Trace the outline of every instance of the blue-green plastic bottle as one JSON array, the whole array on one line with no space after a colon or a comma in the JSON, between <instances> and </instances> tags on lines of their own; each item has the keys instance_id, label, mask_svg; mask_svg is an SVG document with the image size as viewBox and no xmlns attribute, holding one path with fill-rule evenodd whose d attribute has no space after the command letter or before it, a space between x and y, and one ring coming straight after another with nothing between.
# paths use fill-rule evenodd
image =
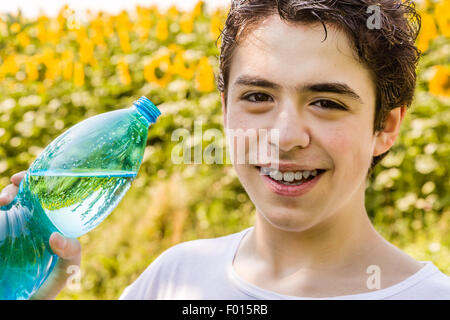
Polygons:
<instances>
[{"instance_id":1,"label":"blue-green plastic bottle","mask_svg":"<svg viewBox=\"0 0 450 320\"><path fill-rule=\"evenodd\" d=\"M103 221L118 204L128 190L140 167L146 145L149 126L156 121L161 112L147 97L142 97L129 108L100 114L87 119L75 125L58 137L44 149L38 158L32 163L20 185L18 194L8 206L0 207L0 299L28 299L39 289L53 269L58 259L49 246L49 236L56 231L69 238L76 238L90 231Z\"/></svg>"}]
</instances>

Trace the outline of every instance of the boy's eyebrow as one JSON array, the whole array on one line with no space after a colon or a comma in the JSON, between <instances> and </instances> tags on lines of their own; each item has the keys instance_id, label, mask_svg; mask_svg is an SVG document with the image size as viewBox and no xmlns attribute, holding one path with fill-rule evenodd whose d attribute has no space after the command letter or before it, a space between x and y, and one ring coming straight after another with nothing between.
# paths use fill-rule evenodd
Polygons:
<instances>
[{"instance_id":1,"label":"boy's eyebrow","mask_svg":"<svg viewBox=\"0 0 450 320\"><path fill-rule=\"evenodd\" d=\"M300 92L308 91L317 92L328 92L340 94L345 95L358 101L363 104L362 98L352 89L348 85L344 83L336 82L324 82L322 83L315 83L302 85L296 87L296 90ZM282 87L275 83L270 81L263 78L246 75L240 75L236 80L232 86L254 86L275 89L279 89Z\"/></svg>"},{"instance_id":2,"label":"boy's eyebrow","mask_svg":"<svg viewBox=\"0 0 450 320\"><path fill-rule=\"evenodd\" d=\"M345 95L356 100L358 100L358 102L363 103L362 98L352 89L348 85L344 83L334 82L327 82L325 83L320 83L308 85L304 86L304 89L315 92L330 92Z\"/></svg>"},{"instance_id":3,"label":"boy's eyebrow","mask_svg":"<svg viewBox=\"0 0 450 320\"><path fill-rule=\"evenodd\" d=\"M280 89L281 87L277 84L262 78L246 75L240 75L236 80L233 85L234 86L240 86L238 85L245 86L255 86L268 88L275 89Z\"/></svg>"}]
</instances>

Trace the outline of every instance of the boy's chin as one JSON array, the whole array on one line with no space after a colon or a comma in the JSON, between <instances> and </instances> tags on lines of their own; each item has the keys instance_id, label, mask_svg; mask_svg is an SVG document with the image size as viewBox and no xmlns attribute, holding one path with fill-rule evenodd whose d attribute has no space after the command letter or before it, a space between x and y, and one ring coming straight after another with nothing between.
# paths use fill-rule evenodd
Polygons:
<instances>
[{"instance_id":1,"label":"boy's chin","mask_svg":"<svg viewBox=\"0 0 450 320\"><path fill-rule=\"evenodd\" d=\"M263 223L266 223L277 230L289 232L300 232L305 231L311 228L317 221L313 217L303 213L297 209L279 209L272 210L270 214L267 214L260 210L257 210L257 215L260 215L263 220Z\"/></svg>"}]
</instances>

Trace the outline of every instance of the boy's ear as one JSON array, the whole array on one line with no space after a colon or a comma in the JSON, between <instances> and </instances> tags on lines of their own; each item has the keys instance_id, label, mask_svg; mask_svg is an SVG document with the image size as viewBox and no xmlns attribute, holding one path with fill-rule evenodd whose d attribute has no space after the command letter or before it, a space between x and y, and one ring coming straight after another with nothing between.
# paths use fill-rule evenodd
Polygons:
<instances>
[{"instance_id":1,"label":"boy's ear","mask_svg":"<svg viewBox=\"0 0 450 320\"><path fill-rule=\"evenodd\" d=\"M221 92L221 98L222 110L223 120L224 128L228 127L227 126L227 125L226 108L224 92Z\"/></svg>"},{"instance_id":2,"label":"boy's ear","mask_svg":"<svg viewBox=\"0 0 450 320\"><path fill-rule=\"evenodd\" d=\"M398 135L400 128L400 126L404 118L406 111L406 106L401 106L391 110L386 119L385 126L383 130L376 132L376 138L373 156L377 156L384 153L390 149L394 143Z\"/></svg>"}]
</instances>

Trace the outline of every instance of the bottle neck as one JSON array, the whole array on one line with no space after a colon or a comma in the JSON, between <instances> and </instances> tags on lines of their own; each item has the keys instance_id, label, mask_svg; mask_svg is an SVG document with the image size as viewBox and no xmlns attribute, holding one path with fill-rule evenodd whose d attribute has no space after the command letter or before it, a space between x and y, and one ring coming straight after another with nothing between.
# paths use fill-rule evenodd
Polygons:
<instances>
[{"instance_id":1,"label":"bottle neck","mask_svg":"<svg viewBox=\"0 0 450 320\"><path fill-rule=\"evenodd\" d=\"M149 125L156 122L157 118L161 115L161 113L157 107L147 98L143 96L139 99L132 103L136 107L140 114L144 116L149 123Z\"/></svg>"}]
</instances>

